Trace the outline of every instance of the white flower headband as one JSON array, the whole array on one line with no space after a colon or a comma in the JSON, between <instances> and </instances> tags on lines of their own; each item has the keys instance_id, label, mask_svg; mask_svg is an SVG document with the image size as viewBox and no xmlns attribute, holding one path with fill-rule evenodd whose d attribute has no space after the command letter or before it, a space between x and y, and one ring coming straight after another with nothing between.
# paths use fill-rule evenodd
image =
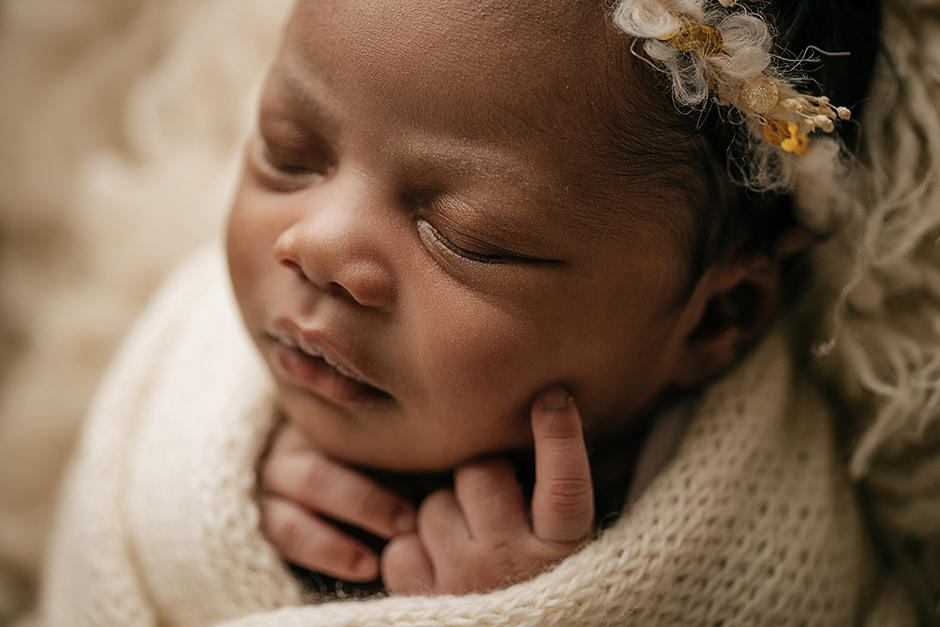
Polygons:
<instances>
[{"instance_id":1,"label":"white flower headband","mask_svg":"<svg viewBox=\"0 0 940 627\"><path fill-rule=\"evenodd\" d=\"M806 154L812 132L832 133L837 117L847 121L851 114L848 108L831 106L828 97L815 97L799 93L786 78L772 67L771 38L766 22L757 14L743 10L730 10L738 0L621 0L614 13L613 22L628 35L644 41L644 49L655 64L671 75L675 99L681 106L700 107L712 100L737 112L739 120L749 129L752 136L784 151L801 157Z\"/></svg>"}]
</instances>

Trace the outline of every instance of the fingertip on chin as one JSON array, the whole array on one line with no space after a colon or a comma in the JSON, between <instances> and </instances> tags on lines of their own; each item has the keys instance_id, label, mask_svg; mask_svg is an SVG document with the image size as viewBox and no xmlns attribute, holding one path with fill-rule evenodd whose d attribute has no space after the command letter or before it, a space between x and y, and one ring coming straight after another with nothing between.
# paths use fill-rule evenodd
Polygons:
<instances>
[{"instance_id":1,"label":"fingertip on chin","mask_svg":"<svg viewBox=\"0 0 940 627\"><path fill-rule=\"evenodd\" d=\"M543 410L550 412L554 412L566 409L573 400L566 390L556 385L548 388L541 393L539 397L538 402Z\"/></svg>"},{"instance_id":2,"label":"fingertip on chin","mask_svg":"<svg viewBox=\"0 0 940 627\"><path fill-rule=\"evenodd\" d=\"M536 398L532 411L531 423L535 439L542 437L569 436L582 432L584 428L581 416L572 396L559 386L554 386Z\"/></svg>"}]
</instances>

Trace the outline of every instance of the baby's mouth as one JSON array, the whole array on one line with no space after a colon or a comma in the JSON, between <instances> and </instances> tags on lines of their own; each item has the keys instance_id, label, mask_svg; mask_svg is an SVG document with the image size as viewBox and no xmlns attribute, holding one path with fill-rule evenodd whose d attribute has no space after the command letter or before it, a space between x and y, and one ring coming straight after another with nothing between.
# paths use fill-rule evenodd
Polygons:
<instances>
[{"instance_id":1,"label":"baby's mouth","mask_svg":"<svg viewBox=\"0 0 940 627\"><path fill-rule=\"evenodd\" d=\"M317 360L322 361L325 366L334 370L339 374L345 377L363 385L369 385L356 374L342 364L332 359L327 353L314 347L305 346L301 345L289 338L281 337L275 337L276 341L287 348L299 350L306 357L312 360Z\"/></svg>"},{"instance_id":2,"label":"baby's mouth","mask_svg":"<svg viewBox=\"0 0 940 627\"><path fill-rule=\"evenodd\" d=\"M277 346L278 358L282 367L291 377L312 391L338 401L357 401L390 399L391 395L367 382L364 378L326 351L287 334L274 332L267 335Z\"/></svg>"}]
</instances>

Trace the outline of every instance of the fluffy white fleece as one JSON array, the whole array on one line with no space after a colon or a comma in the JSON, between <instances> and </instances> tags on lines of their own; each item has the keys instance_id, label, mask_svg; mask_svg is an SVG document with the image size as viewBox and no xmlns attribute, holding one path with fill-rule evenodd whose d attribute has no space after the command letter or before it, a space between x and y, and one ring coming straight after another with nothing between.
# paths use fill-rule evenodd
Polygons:
<instances>
[{"instance_id":1,"label":"fluffy white fleece","mask_svg":"<svg viewBox=\"0 0 940 627\"><path fill-rule=\"evenodd\" d=\"M54 490L92 393L113 350L158 283L182 257L218 233L235 182L241 143L252 121L257 84L276 47L289 5L287 0L4 0L0 5L0 197L0 624L26 603L36 579Z\"/></svg>"}]
</instances>

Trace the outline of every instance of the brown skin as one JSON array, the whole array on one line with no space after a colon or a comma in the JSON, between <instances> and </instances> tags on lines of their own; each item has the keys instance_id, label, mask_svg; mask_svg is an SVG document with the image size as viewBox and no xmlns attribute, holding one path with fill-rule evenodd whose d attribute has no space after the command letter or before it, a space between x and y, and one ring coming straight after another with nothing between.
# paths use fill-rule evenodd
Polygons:
<instances>
[{"instance_id":1,"label":"brown skin","mask_svg":"<svg viewBox=\"0 0 940 627\"><path fill-rule=\"evenodd\" d=\"M624 218L614 230L591 218L609 209L571 195L584 171L607 168L571 120L589 120L610 62L611 35L599 3L454 0L300 0L264 91L257 137L253 138L228 229L228 255L234 289L247 326L275 377L279 398L290 425L263 470L266 529L289 560L355 580L369 579L378 569L373 555L315 515L326 514L395 539L386 550L383 578L393 592L459 592L496 587L531 576L579 546L591 533L590 479L579 426L592 436L621 431L669 385L694 386L725 369L768 322L775 307L777 267L753 258L732 258L708 270L687 302L675 306L686 268L675 232L660 221ZM554 413L564 447L537 460L537 481L561 487L530 509L511 488L515 481L501 462L477 462L482 456L551 443L557 434L539 430L547 418L538 392L559 385L577 399ZM419 472L457 469L456 492L429 496L416 516L409 506L350 467ZM698 333L705 311L719 304L734 306L733 292L746 282L760 287L759 311L746 323ZM328 367L312 366L283 340L285 320L291 336L304 335L345 374L371 386L369 393ZM477 506L495 493L502 521ZM496 545L506 552L497 564L485 567ZM633 215L662 209L630 206ZM312 489L295 477L314 477ZM490 542L462 550L483 536ZM295 463L277 463L283 453Z\"/></svg>"}]
</instances>

